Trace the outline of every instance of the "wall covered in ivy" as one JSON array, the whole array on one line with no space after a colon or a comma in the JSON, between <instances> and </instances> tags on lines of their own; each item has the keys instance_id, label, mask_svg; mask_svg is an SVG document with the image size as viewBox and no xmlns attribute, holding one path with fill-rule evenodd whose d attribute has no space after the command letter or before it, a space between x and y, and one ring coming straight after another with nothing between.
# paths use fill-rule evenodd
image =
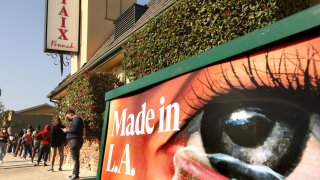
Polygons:
<instances>
[{"instance_id":1,"label":"wall covered in ivy","mask_svg":"<svg viewBox=\"0 0 320 180\"><path fill-rule=\"evenodd\" d=\"M131 36L126 44L123 46L125 54L125 59L123 63L126 75L130 80L135 80L153 72L168 66L204 51L265 26L271 23L309 7L309 2L306 0L265 0L258 1L250 0L218 0L214 1L206 0L179 0L170 8L155 18L148 22L146 26Z\"/></svg>"},{"instance_id":2,"label":"wall covered in ivy","mask_svg":"<svg viewBox=\"0 0 320 180\"><path fill-rule=\"evenodd\" d=\"M68 86L67 94L58 101L56 113L57 116L64 120L65 118L65 112L70 108L75 110L75 112L83 118L85 123L85 131L84 135L86 140L96 139L100 139L103 125L103 114L105 109L105 105L104 96L106 92L119 86L123 84L117 77L111 74L103 73L95 73L91 75L86 72L82 74ZM69 122L63 122L68 126L69 126Z\"/></svg>"}]
</instances>

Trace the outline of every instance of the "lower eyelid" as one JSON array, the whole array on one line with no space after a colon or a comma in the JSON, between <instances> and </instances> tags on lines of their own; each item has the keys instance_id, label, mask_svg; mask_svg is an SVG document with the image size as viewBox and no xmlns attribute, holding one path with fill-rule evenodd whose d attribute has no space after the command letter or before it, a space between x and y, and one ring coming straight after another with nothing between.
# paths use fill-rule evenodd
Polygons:
<instances>
[{"instance_id":1,"label":"lower eyelid","mask_svg":"<svg viewBox=\"0 0 320 180\"><path fill-rule=\"evenodd\" d=\"M310 118L310 130L313 135L320 141L320 115L317 113L315 113L311 115Z\"/></svg>"},{"instance_id":2,"label":"lower eyelid","mask_svg":"<svg viewBox=\"0 0 320 180\"><path fill-rule=\"evenodd\" d=\"M198 153L201 154L206 154L202 140L200 132L195 132L191 134L187 142L187 147L196 147ZM205 156L201 157L202 156L195 156L197 155L193 156L196 157L196 160L212 168L212 167L209 161Z\"/></svg>"}]
</instances>

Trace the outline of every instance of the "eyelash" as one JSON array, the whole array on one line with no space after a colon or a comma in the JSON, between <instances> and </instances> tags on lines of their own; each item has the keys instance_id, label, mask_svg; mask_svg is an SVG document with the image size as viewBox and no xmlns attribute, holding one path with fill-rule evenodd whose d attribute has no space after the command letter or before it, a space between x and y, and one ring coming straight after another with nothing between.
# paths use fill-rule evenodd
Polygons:
<instances>
[{"instance_id":1,"label":"eyelash","mask_svg":"<svg viewBox=\"0 0 320 180\"><path fill-rule=\"evenodd\" d=\"M196 92L193 86L191 86L191 95L187 96L183 96L187 105L197 112L201 110L204 105L211 102L216 97L235 94L238 92L254 91L277 92L284 96L289 97L293 100L297 98L303 102L307 102L307 99L317 102L319 100L320 88L320 83L316 65L320 61L315 59L315 55L320 57L319 51L311 45L308 50L308 56L306 60L307 63L304 70L302 63L303 57L300 57L297 50L295 54L282 53L277 68L274 59L269 58L269 52L266 53L265 57L266 71L261 71L256 68L255 61L250 59L250 54L247 55L247 66L244 62L242 65L243 69L253 85L257 87L254 89L248 90L237 74L231 61L229 63L233 76L236 77L240 87L236 87L229 79L227 74L223 68L226 63L220 65L221 69L222 77L228 86L228 89L224 87L215 84L210 74L212 74L207 67L205 70L205 81L198 78L197 80L202 84L202 92ZM261 78L258 72L265 73L269 77L265 83ZM294 66L294 73L288 73L288 63L292 63ZM288 84L286 87L279 76L284 75ZM210 93L216 95L215 97L207 93L205 89L209 90ZM202 97L199 93L203 93L208 99ZM313 69L313 78L311 75L310 69ZM193 115L184 111L187 114L191 117ZM290 58L288 57L294 55L296 58ZM280 72L283 67L285 72ZM316 111L313 107L310 111ZM195 96L196 98L191 99L191 96ZM303 80L303 85L301 82L301 76ZM250 93L244 93L249 96L250 96ZM224 93L221 91L226 91L229 93ZM293 88L295 84L297 88Z\"/></svg>"}]
</instances>

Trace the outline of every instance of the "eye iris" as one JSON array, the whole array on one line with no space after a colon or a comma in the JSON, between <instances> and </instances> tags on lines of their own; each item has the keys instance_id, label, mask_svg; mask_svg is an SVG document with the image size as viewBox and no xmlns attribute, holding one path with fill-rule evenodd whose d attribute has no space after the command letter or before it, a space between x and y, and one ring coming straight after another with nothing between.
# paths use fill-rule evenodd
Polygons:
<instances>
[{"instance_id":1,"label":"eye iris","mask_svg":"<svg viewBox=\"0 0 320 180\"><path fill-rule=\"evenodd\" d=\"M262 144L267 137L271 130L274 124L274 122L265 116L260 109L256 108L249 108L243 109L238 110L227 116L223 119L224 131L230 138L233 142L241 146L248 147L255 147L258 145Z\"/></svg>"}]
</instances>

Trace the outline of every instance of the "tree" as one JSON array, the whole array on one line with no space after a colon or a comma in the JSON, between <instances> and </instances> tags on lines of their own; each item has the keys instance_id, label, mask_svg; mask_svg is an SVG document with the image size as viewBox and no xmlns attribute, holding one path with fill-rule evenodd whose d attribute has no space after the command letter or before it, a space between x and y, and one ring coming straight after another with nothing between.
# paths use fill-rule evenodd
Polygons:
<instances>
[{"instance_id":1,"label":"tree","mask_svg":"<svg viewBox=\"0 0 320 180\"><path fill-rule=\"evenodd\" d=\"M5 119L6 118L5 107L2 102L1 100L0 103L0 126L2 126L4 118Z\"/></svg>"}]
</instances>

